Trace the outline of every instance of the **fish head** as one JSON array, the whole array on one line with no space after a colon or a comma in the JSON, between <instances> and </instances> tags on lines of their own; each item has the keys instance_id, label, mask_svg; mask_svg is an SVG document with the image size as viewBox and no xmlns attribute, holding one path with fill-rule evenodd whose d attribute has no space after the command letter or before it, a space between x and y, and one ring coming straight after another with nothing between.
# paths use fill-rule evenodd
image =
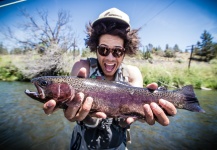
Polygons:
<instances>
[{"instance_id":1,"label":"fish head","mask_svg":"<svg viewBox=\"0 0 217 150\"><path fill-rule=\"evenodd\" d=\"M69 85L64 79L52 76L43 76L45 77L40 77L32 79L31 81L35 86L37 90L37 92L34 92L27 89L25 92L25 94L34 99L43 102L47 102L47 101L52 99L56 101L59 101L64 102L70 100L71 100L74 98L75 92L74 88Z\"/></svg>"}]
</instances>

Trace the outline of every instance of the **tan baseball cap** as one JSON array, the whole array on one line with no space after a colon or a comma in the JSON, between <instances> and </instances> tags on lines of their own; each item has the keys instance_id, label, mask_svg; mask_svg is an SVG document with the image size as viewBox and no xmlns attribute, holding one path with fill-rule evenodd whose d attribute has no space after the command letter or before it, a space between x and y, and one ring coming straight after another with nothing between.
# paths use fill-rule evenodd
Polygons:
<instances>
[{"instance_id":1,"label":"tan baseball cap","mask_svg":"<svg viewBox=\"0 0 217 150\"><path fill-rule=\"evenodd\" d=\"M107 10L100 14L97 20L95 20L92 24L93 27L97 24L102 21L107 21L111 20L116 21L121 23L126 24L126 26L130 27L130 20L128 15L120 10L116 8L111 8Z\"/></svg>"}]
</instances>

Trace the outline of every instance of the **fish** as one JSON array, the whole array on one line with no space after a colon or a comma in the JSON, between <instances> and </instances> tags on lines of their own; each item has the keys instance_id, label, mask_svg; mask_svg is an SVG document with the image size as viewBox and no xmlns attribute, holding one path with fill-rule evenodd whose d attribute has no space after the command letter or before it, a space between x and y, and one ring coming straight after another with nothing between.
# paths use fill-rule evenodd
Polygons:
<instances>
[{"instance_id":1,"label":"fish","mask_svg":"<svg viewBox=\"0 0 217 150\"><path fill-rule=\"evenodd\" d=\"M75 95L79 92L83 92L85 97L85 98L89 96L93 98L93 103L89 114L96 112L104 112L107 116L111 118L122 117L122 118L129 117L133 117L141 119L145 119L145 115L143 105L145 104L149 104L153 102L159 104L159 99L164 99L172 103L176 108L180 109L184 109L195 112L205 112L200 106L199 102L194 92L192 85L188 85L176 90L169 90L163 89L151 90L147 88L135 87L129 84L124 82L114 81L100 80L88 78L80 78L72 76L44 76L40 77L34 78L30 81L36 86L37 92L34 92L27 89L25 90L25 94L34 99L40 102L44 103L52 99L56 101L56 106L60 108L67 109L67 103L70 102L79 107L82 105L82 102L78 102L74 99Z\"/></svg>"}]
</instances>

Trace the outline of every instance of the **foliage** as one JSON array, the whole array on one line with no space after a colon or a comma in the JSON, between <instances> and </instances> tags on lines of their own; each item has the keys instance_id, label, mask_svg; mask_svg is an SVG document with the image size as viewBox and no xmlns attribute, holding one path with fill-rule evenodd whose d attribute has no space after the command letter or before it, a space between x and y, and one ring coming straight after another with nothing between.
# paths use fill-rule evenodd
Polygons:
<instances>
[{"instance_id":1,"label":"foliage","mask_svg":"<svg viewBox=\"0 0 217 150\"><path fill-rule=\"evenodd\" d=\"M150 51L145 51L147 52L143 52L143 58L147 60L148 59L152 59Z\"/></svg>"},{"instance_id":2,"label":"foliage","mask_svg":"<svg viewBox=\"0 0 217 150\"><path fill-rule=\"evenodd\" d=\"M23 77L20 71L13 65L12 65L11 61L3 62L2 57L0 57L0 62L2 65L0 67L0 80L14 81L15 80L23 80Z\"/></svg>"},{"instance_id":3,"label":"foliage","mask_svg":"<svg viewBox=\"0 0 217 150\"><path fill-rule=\"evenodd\" d=\"M191 84L194 88L198 88L199 89L202 87L217 89L217 87L216 72L217 68L209 66L210 65L205 63L199 65L196 63L192 63L190 71L187 67L187 64L181 63L172 63L163 62L165 63L151 64L147 64L140 66L139 67L141 71L144 78L143 79L144 86L145 86L150 83L154 82L158 83L159 86L164 85L162 86L173 87L180 87Z\"/></svg>"},{"instance_id":4,"label":"foliage","mask_svg":"<svg viewBox=\"0 0 217 150\"><path fill-rule=\"evenodd\" d=\"M151 44L148 44L146 47L146 52L143 48L143 56L141 56L145 59L149 59L149 58L153 59L152 58L151 54L155 54L159 56L170 58L176 57L175 53L177 52L181 52L181 50L180 50L178 45L176 43L173 48L172 48L168 46L170 45L166 44L164 52L161 48L162 47L157 46L159 47L155 47Z\"/></svg>"},{"instance_id":5,"label":"foliage","mask_svg":"<svg viewBox=\"0 0 217 150\"><path fill-rule=\"evenodd\" d=\"M34 77L48 75L67 75L71 68L70 68L72 64L72 59L69 57L65 57L70 54L67 54L63 52L65 51L61 49L55 44L54 44L47 48L43 54L39 54L35 51L30 51L24 55L20 56L23 58L20 60L13 60L12 62L22 73L25 78L30 79Z\"/></svg>"},{"instance_id":6,"label":"foliage","mask_svg":"<svg viewBox=\"0 0 217 150\"><path fill-rule=\"evenodd\" d=\"M210 62L212 69L213 73L217 76L217 59L212 59Z\"/></svg>"},{"instance_id":7,"label":"foliage","mask_svg":"<svg viewBox=\"0 0 217 150\"><path fill-rule=\"evenodd\" d=\"M86 57L84 58L91 57L96 57L95 54L96 53L90 52L91 51L87 48L83 49L82 48L82 53L81 57Z\"/></svg>"},{"instance_id":8,"label":"foliage","mask_svg":"<svg viewBox=\"0 0 217 150\"><path fill-rule=\"evenodd\" d=\"M16 54L14 55L21 54L23 53L23 50L20 48L13 48L10 52L10 54Z\"/></svg>"},{"instance_id":9,"label":"foliage","mask_svg":"<svg viewBox=\"0 0 217 150\"><path fill-rule=\"evenodd\" d=\"M0 55L7 55L8 54L8 50L4 47L2 43L0 43Z\"/></svg>"},{"instance_id":10,"label":"foliage","mask_svg":"<svg viewBox=\"0 0 217 150\"><path fill-rule=\"evenodd\" d=\"M72 26L70 13L68 11L60 10L57 15L57 19L50 19L48 12L49 11L43 10L37 10L35 14L34 15L30 14L24 9L20 9L20 13L21 15L24 19L25 20L18 25L15 25L15 28L7 27L7 30L5 30L4 34L8 39L12 39L21 44L21 46L30 48L42 52L44 51L44 49L49 47L53 44L57 44L60 48L66 51L70 49L72 47L76 47L76 42L75 38L74 33L71 26L71 24ZM19 35L13 34L18 32L12 31L14 30L19 31L24 36L20 37Z\"/></svg>"},{"instance_id":11,"label":"foliage","mask_svg":"<svg viewBox=\"0 0 217 150\"><path fill-rule=\"evenodd\" d=\"M181 52L181 50L180 50L178 45L176 43L173 48L174 52Z\"/></svg>"},{"instance_id":12,"label":"foliage","mask_svg":"<svg viewBox=\"0 0 217 150\"><path fill-rule=\"evenodd\" d=\"M213 55L214 55L217 60L217 43L213 43L212 48Z\"/></svg>"},{"instance_id":13,"label":"foliage","mask_svg":"<svg viewBox=\"0 0 217 150\"><path fill-rule=\"evenodd\" d=\"M164 51L160 49L157 49L155 52L156 55L163 57L164 55Z\"/></svg>"},{"instance_id":14,"label":"foliage","mask_svg":"<svg viewBox=\"0 0 217 150\"><path fill-rule=\"evenodd\" d=\"M202 40L197 42L197 47L195 49L195 53L194 51L195 55L202 57L199 59L203 60L208 61L214 58L215 56L216 58L216 50L217 52L216 46L212 41L213 38L211 34L205 30L201 35L200 38Z\"/></svg>"},{"instance_id":15,"label":"foliage","mask_svg":"<svg viewBox=\"0 0 217 150\"><path fill-rule=\"evenodd\" d=\"M175 51L174 51L171 49L166 49L164 53L164 57L166 57L170 58L175 57Z\"/></svg>"},{"instance_id":16,"label":"foliage","mask_svg":"<svg viewBox=\"0 0 217 150\"><path fill-rule=\"evenodd\" d=\"M14 60L13 59L12 63L18 70L22 72L23 76L28 79L38 76L45 75L67 75L69 71L69 63L71 62L70 57L65 58L66 55L71 55L72 53L67 53L73 49L73 54L74 54L73 61L78 54L75 48L77 47L75 35L72 29L71 16L68 11L61 10L58 12L56 20L50 18L47 11L43 10L37 10L35 15L30 14L24 9L20 9L21 16L24 17L24 21L20 25L15 25L14 29L20 32L24 36L15 35L11 27L7 27L7 30L5 30L4 35L9 39L15 40L16 42L20 43L21 46L13 49L11 52L12 55L22 54L23 59L18 61ZM63 60L66 59L66 61Z\"/></svg>"}]
</instances>

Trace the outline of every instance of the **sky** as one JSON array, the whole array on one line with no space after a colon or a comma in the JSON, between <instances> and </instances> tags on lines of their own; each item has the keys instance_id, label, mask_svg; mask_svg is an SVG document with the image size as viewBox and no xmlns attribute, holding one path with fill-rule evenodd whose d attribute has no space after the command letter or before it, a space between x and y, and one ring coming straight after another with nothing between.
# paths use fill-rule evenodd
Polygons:
<instances>
[{"instance_id":1,"label":"sky","mask_svg":"<svg viewBox=\"0 0 217 150\"><path fill-rule=\"evenodd\" d=\"M65 10L70 11L72 18L72 27L77 35L79 48L85 48L84 42L85 34L85 26L88 22L92 22L97 19L100 13L110 8L115 7L123 11L129 15L131 26L134 30L141 27L143 28L138 32L141 39L141 43L144 47L150 43L155 47L159 46L164 50L167 43L171 47L178 43L179 48L184 51L189 46L196 44L200 39L201 34L206 30L213 36L213 42L217 42L217 0L23 0L22 2L10 5L4 6L3 3L9 1L14 1L12 0L5 0L0 2L0 25L13 26L22 23L23 19L19 14L19 8L25 8L30 14L34 14L37 9L41 9L48 10L49 16L54 20L59 10ZM6 48L12 48L14 43L8 42L0 33L0 43L1 41ZM15 30L21 37L25 35Z\"/></svg>"}]
</instances>

